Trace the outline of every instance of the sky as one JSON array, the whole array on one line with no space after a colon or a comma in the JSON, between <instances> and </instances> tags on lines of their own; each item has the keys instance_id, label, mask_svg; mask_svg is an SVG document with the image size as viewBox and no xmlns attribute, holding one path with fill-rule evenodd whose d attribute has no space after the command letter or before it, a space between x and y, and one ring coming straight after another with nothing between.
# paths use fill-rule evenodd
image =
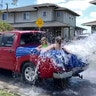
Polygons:
<instances>
[{"instance_id":1,"label":"sky","mask_svg":"<svg viewBox=\"0 0 96 96\"><path fill-rule=\"evenodd\" d=\"M16 5L12 5L12 0L0 0L0 1L3 5L3 9L4 8L6 7L6 3L8 3L9 7L9 8L16 7L24 6L37 4L46 3L53 3L59 5L59 6L67 8L79 14L80 16L77 17L76 21L76 25L80 27L86 28L88 33L90 33L90 27L84 26L82 26L82 24L88 22L96 20L96 5L94 5L88 2L93 1L91 0L18 0L18 1ZM1 6L0 8L2 8Z\"/></svg>"}]
</instances>

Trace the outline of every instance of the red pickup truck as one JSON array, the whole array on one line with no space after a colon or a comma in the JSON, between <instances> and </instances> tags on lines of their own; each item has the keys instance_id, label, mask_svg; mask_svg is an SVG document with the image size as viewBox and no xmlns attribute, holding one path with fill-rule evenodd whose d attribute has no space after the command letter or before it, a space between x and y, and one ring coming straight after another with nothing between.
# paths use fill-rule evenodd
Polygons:
<instances>
[{"instance_id":1,"label":"red pickup truck","mask_svg":"<svg viewBox=\"0 0 96 96\"><path fill-rule=\"evenodd\" d=\"M23 56L19 57L16 57L16 51L18 47L31 47L29 46L38 47L36 46L40 45L40 40L42 36L44 36L45 33L41 31L20 31L16 30L18 31L5 32L1 32L0 35L0 68L10 70L14 72L21 73L22 73L23 77L24 80L26 72L25 74L24 71L25 69L26 71L25 67L29 66L31 62L30 61L30 55ZM28 80L26 81L31 81L28 79L30 79L30 77L26 77Z\"/></svg>"},{"instance_id":2,"label":"red pickup truck","mask_svg":"<svg viewBox=\"0 0 96 96\"><path fill-rule=\"evenodd\" d=\"M0 35L0 68L10 70L14 72L20 73L24 81L28 82L26 83L30 83L32 84L35 77L38 75L38 77L45 78L57 78L57 79L61 78L65 78L70 77L76 74L76 75L80 72L85 70L86 66L81 66L81 67L70 70L69 69L65 71L64 69L59 66L58 66L54 64L51 63L53 63L51 59L49 58L45 59L47 60L42 60L42 55L41 57L37 54L29 54L31 53L24 55L20 56L16 56L16 52L18 48L33 48L38 46L39 44L40 46L40 41L41 37L45 35L45 32L39 31L20 31L16 30L18 31L5 32L1 32ZM87 65L86 63L85 65ZM41 64L38 64L39 63Z\"/></svg>"}]
</instances>

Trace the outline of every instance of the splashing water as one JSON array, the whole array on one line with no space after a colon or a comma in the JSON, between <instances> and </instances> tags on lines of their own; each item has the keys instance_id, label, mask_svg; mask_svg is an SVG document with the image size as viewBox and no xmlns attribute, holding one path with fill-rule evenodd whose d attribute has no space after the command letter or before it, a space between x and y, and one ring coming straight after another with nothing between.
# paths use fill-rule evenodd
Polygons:
<instances>
[{"instance_id":1,"label":"splashing water","mask_svg":"<svg viewBox=\"0 0 96 96\"><path fill-rule=\"evenodd\" d=\"M65 45L66 49L67 49L71 52L75 54L84 60L88 59L87 60L89 64L90 64L95 62L96 58L96 33L95 33L91 35L87 38L81 40L73 41L71 41L73 42L67 45Z\"/></svg>"},{"instance_id":2,"label":"splashing water","mask_svg":"<svg viewBox=\"0 0 96 96\"><path fill-rule=\"evenodd\" d=\"M66 47L65 48L69 50L71 53L75 54L85 62L87 59L87 63L91 64L91 66L95 66L94 65L96 58L96 41L95 43L96 38L96 34L93 34L87 38L80 40L73 41L69 44L64 46ZM34 76L34 80L36 77L37 75L38 77L37 73L39 72L37 72L39 68L40 63L38 60L38 64L37 64ZM49 55L50 58L54 58L55 57L50 57L54 54L50 55L50 51L49 54L47 52L46 56L48 57ZM65 67L61 64L62 63L58 64L58 66L62 66ZM42 61L46 60L43 56ZM53 59L53 64L55 64L56 63ZM58 55L58 58L61 58L60 55ZM66 58L65 55L64 58ZM61 59L59 60L63 61Z\"/></svg>"},{"instance_id":3,"label":"splashing water","mask_svg":"<svg viewBox=\"0 0 96 96\"><path fill-rule=\"evenodd\" d=\"M93 34L87 38L81 40L73 41L69 44L64 46L67 48L65 49L68 49L71 53L75 54L83 60L85 61L87 58L87 62L90 64L90 68L95 68L96 67L95 63L96 65L95 61L96 63L96 34ZM24 94L24 91L26 94L26 96L39 96L39 93L41 93L40 91L38 94L38 92L34 92L33 90L33 86L32 88L27 88L29 87L25 88L24 88L20 90L21 92L19 93ZM37 67L35 68L37 68L35 72L36 72L35 76L37 76L37 73L40 62L38 62ZM64 93L68 93L69 95L69 90L71 89L69 89L66 91L65 89ZM85 74L90 74L88 72L90 71L87 71L87 73L85 72L84 71L85 75L86 77L87 75ZM39 91L41 90L43 93L43 89L40 89ZM26 90L26 93L25 91Z\"/></svg>"},{"instance_id":4,"label":"splashing water","mask_svg":"<svg viewBox=\"0 0 96 96\"><path fill-rule=\"evenodd\" d=\"M96 33L93 34L89 36L89 37L82 40L74 41L71 43L65 46L65 47L73 53L77 55L84 60L88 59L87 60L88 64L89 62L89 68L85 71L81 73L84 77L86 79L93 83L96 82Z\"/></svg>"}]
</instances>

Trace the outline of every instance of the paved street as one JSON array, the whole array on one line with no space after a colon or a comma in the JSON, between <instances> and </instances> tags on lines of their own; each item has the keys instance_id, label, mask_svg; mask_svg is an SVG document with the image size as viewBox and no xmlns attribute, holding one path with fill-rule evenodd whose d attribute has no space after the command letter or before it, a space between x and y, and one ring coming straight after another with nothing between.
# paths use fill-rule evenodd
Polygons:
<instances>
[{"instance_id":1,"label":"paved street","mask_svg":"<svg viewBox=\"0 0 96 96\"><path fill-rule=\"evenodd\" d=\"M84 77L84 79L81 79L77 77L72 78L69 83L66 87L67 88L61 89L57 88L52 85L52 86L48 84L49 86L42 85L42 83L40 86L40 84L37 86L32 86L24 84L19 81L13 79L11 73L12 72L7 71L3 70L5 71L0 70L0 88L3 89L4 89L4 88L12 91L13 92L20 94L22 94L22 96L96 96L96 77L95 73L96 75L95 67L93 66L92 65L89 69L82 73Z\"/></svg>"}]
</instances>

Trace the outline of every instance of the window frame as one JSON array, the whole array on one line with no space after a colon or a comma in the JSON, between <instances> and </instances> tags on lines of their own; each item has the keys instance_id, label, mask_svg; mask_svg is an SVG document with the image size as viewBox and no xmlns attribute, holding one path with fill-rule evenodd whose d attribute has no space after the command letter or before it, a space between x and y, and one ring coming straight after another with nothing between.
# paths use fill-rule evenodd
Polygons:
<instances>
[{"instance_id":1,"label":"window frame","mask_svg":"<svg viewBox=\"0 0 96 96\"><path fill-rule=\"evenodd\" d=\"M43 17L46 17L47 16L47 12L45 11L43 11Z\"/></svg>"},{"instance_id":2,"label":"window frame","mask_svg":"<svg viewBox=\"0 0 96 96\"><path fill-rule=\"evenodd\" d=\"M8 13L3 13L2 16L2 20L7 20L8 18Z\"/></svg>"},{"instance_id":3,"label":"window frame","mask_svg":"<svg viewBox=\"0 0 96 96\"><path fill-rule=\"evenodd\" d=\"M30 20L31 17L30 14L31 16L30 12L24 12L23 15L23 19L26 20Z\"/></svg>"},{"instance_id":4,"label":"window frame","mask_svg":"<svg viewBox=\"0 0 96 96\"><path fill-rule=\"evenodd\" d=\"M56 14L57 17L60 17L61 16L61 12L59 11L57 11Z\"/></svg>"}]
</instances>

